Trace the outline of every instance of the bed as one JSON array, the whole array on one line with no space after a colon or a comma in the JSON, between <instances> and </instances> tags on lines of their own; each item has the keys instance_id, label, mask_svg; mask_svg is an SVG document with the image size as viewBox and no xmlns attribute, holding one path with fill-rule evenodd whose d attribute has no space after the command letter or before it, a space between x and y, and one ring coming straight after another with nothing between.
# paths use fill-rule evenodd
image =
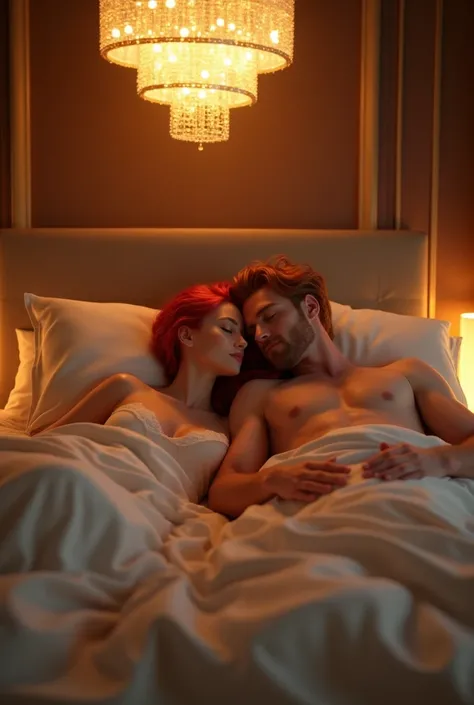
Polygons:
<instances>
[{"instance_id":1,"label":"bed","mask_svg":"<svg viewBox=\"0 0 474 705\"><path fill-rule=\"evenodd\" d=\"M7 403L0 440L0 695L2 703L212 704L256 703L344 705L429 701L430 705L474 703L474 482L431 480L382 487L369 483L356 483L314 508L276 501L249 509L234 522L214 513L199 501L202 494L158 457L149 462L150 448L136 447L137 462L120 453L122 439L114 430L90 429L84 437L57 430L56 436L28 438L25 426L12 424ZM351 354L373 355L406 354L423 357L443 374L462 401L447 323L428 320L428 243L425 234L405 231L73 230L40 230L0 232L1 403L8 402L18 368L17 334L35 328L31 367L37 386L25 400L38 411L27 423L40 423L55 405L60 408L71 384L81 385L85 367L75 368L69 350L77 343L97 375L98 339L113 340L117 308L101 308L96 320L94 306L127 305L130 323L145 326L152 312L174 293L191 283L229 278L245 263L281 252L324 273L343 341ZM316 452L337 452L355 467L360 465L359 438L339 436ZM64 344L58 320L75 309L81 322ZM55 339L55 361L38 357L38 346L46 347ZM365 346L355 346L365 325Z\"/></svg>"}]
</instances>

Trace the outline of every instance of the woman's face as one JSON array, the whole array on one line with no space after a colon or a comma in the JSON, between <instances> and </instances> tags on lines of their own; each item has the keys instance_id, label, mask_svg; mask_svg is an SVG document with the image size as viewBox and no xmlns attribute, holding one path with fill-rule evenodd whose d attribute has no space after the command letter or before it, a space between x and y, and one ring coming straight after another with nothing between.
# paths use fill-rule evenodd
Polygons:
<instances>
[{"instance_id":1,"label":"woman's face","mask_svg":"<svg viewBox=\"0 0 474 705\"><path fill-rule=\"evenodd\" d=\"M232 303L223 303L203 319L200 329L189 331L189 340L193 342L189 347L190 358L196 363L212 372L217 376L233 376L239 373L243 359L244 349L248 345L242 335L243 325L242 317L238 309Z\"/></svg>"}]
</instances>

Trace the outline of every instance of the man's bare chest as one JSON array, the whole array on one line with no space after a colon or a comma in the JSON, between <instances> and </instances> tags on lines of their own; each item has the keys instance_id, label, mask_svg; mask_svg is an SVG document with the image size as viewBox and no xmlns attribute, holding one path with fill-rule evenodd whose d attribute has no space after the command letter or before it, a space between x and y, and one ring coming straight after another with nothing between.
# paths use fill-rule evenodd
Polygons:
<instances>
[{"instance_id":1,"label":"man's bare chest","mask_svg":"<svg viewBox=\"0 0 474 705\"><path fill-rule=\"evenodd\" d=\"M337 411L344 412L370 411L384 413L394 413L414 408L414 398L413 391L407 379L401 373L385 368L358 368L355 372L340 380L316 379L309 375L284 382L274 388L269 395L265 409L265 416L272 427L281 427L295 423L301 424L311 417Z\"/></svg>"}]
</instances>

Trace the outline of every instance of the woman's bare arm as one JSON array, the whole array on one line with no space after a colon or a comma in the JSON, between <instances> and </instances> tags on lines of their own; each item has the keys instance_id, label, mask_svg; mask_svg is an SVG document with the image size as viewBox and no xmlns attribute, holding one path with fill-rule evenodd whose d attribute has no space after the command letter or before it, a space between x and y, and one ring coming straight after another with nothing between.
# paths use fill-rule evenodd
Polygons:
<instances>
[{"instance_id":1,"label":"woman's bare arm","mask_svg":"<svg viewBox=\"0 0 474 705\"><path fill-rule=\"evenodd\" d=\"M129 395L146 385L132 375L124 373L117 373L102 381L82 398L75 406L53 424L34 431L31 435L47 430L51 430L67 424L79 422L90 422L102 424L106 421L117 406Z\"/></svg>"}]
</instances>

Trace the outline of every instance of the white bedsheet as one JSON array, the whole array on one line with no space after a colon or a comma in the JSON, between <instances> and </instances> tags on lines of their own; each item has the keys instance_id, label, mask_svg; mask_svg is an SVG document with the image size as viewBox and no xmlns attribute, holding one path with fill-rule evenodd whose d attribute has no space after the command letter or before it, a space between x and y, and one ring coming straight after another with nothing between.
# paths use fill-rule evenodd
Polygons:
<instances>
[{"instance_id":1,"label":"white bedsheet","mask_svg":"<svg viewBox=\"0 0 474 705\"><path fill-rule=\"evenodd\" d=\"M354 483L308 506L278 500L251 508L233 523L188 499L193 490L184 474L159 448L131 431L79 423L35 438L0 437L0 703L99 703L131 705L226 705L257 704L366 705L426 703L451 705L474 703L474 482L437 480L388 483L361 480L359 463L383 441L438 445L439 440L385 425L343 430L268 462L295 457L325 458L334 456L354 466Z\"/></svg>"},{"instance_id":2,"label":"white bedsheet","mask_svg":"<svg viewBox=\"0 0 474 705\"><path fill-rule=\"evenodd\" d=\"M26 436L25 426L24 422L15 415L0 409L0 436L5 435L19 435Z\"/></svg>"}]
</instances>

